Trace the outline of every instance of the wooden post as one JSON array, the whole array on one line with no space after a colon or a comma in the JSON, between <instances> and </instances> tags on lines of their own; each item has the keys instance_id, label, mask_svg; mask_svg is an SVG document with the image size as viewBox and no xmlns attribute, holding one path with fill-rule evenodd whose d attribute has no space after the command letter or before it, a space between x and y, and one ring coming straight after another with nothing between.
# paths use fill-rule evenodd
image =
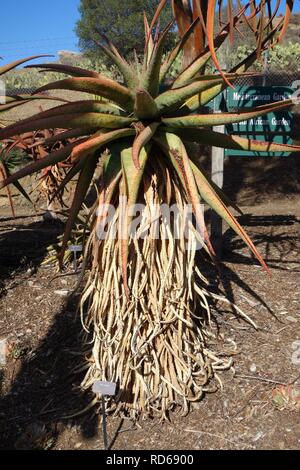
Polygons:
<instances>
[{"instance_id":1,"label":"wooden post","mask_svg":"<svg viewBox=\"0 0 300 470\"><path fill-rule=\"evenodd\" d=\"M211 160L211 176L213 181L221 188L223 187L224 169L224 149L215 147L212 147ZM221 217L212 210L211 215L211 237L213 246L218 257L221 258L222 254L223 221ZM220 106L223 94L221 94L215 98L214 105L214 112L216 113L221 112ZM225 133L225 125L219 126L213 126L213 131L221 133Z\"/></svg>"}]
</instances>

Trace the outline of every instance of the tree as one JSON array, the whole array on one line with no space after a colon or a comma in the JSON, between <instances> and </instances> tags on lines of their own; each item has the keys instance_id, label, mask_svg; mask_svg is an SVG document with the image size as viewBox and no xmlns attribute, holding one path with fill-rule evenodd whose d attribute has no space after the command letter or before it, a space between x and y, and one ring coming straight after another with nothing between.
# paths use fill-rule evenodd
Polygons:
<instances>
[{"instance_id":1,"label":"tree","mask_svg":"<svg viewBox=\"0 0 300 470\"><path fill-rule=\"evenodd\" d=\"M99 49L93 40L100 40L98 32L107 36L117 47L122 54L126 56L135 50L139 55L143 53L144 42L143 13L145 11L148 20L152 18L159 3L159 0L126 0L126 2L121 2L118 0L108 0L104 2L99 0L81 0L79 10L81 17L76 26L76 33L79 39L79 44L82 51L94 56L99 56ZM172 19L172 10L169 1L167 6L164 10L160 20L161 29ZM170 47L173 42L171 34L168 41Z\"/></svg>"}]
</instances>

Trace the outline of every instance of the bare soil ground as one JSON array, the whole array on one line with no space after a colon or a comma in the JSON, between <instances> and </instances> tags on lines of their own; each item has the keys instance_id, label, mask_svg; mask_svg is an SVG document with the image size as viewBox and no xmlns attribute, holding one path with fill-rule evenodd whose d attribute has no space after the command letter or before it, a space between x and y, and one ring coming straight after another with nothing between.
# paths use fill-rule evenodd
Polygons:
<instances>
[{"instance_id":1,"label":"bare soil ground","mask_svg":"<svg viewBox=\"0 0 300 470\"><path fill-rule=\"evenodd\" d=\"M135 426L129 421L111 417L107 420L111 449L300 449L300 285L300 217L299 164L291 160L287 163L271 160L261 163L243 160L232 179L231 172L240 161L227 165L225 178L231 196L239 202L245 214L240 220L267 261L272 272L271 278L255 263L241 241L227 227L224 238L222 277L223 289L257 324L258 330L241 320L229 309L219 304L215 317L219 331L219 339L212 345L216 350L234 353L234 369L220 373L224 389L207 395L189 415L183 418L177 413L172 414L170 423L159 423L156 419L141 421ZM0 230L0 339L7 339L9 347L6 358L6 364L0 367L1 390L0 413L1 448L30 449L103 449L100 419L91 411L72 419L65 419L72 413L88 406L93 397L82 392L79 387L83 371L75 375L71 371L81 361L75 351L82 351L80 335L81 325L75 314L77 298L68 295L77 281L76 276L62 277L50 282L55 274L55 268L40 266L48 247L63 230L63 224L46 222L36 217L11 219L8 211L2 211ZM24 214L24 207L17 213Z\"/></svg>"}]
</instances>

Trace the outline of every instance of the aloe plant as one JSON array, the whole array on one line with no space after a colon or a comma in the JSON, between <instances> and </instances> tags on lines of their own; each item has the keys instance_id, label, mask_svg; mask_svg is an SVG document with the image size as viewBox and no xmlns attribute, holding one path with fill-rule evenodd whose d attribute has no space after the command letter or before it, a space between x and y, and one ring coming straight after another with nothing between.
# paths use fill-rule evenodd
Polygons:
<instances>
[{"instance_id":1,"label":"aloe plant","mask_svg":"<svg viewBox=\"0 0 300 470\"><path fill-rule=\"evenodd\" d=\"M209 290L209 281L195 262L197 240L202 237L202 258L214 259L214 253L208 236L200 206L204 202L217 212L244 241L264 268L268 268L247 234L229 209L230 201L204 172L196 156L189 151L191 142L243 150L299 152L300 146L257 141L218 133L210 128L215 125L239 122L292 106L292 99L233 113L206 114L201 108L248 71L262 50L272 42L276 42L286 28L285 19L274 28L269 21L266 28L258 26L257 47L248 57L230 71L207 75L201 74L211 58L219 70L216 52L242 20L251 25L258 15L263 26L262 8L269 2L262 2L260 8L249 2L254 9L247 17L245 5L223 25L214 39L215 0L207 2L206 16L203 24L203 12L194 1L194 15L187 15L189 2L174 1L173 6L181 37L173 51L163 61L164 45L173 21L158 35L158 18L166 1L161 1L150 26L145 16L145 53L142 63L130 65L107 38L99 39L99 46L119 69L125 82L119 83L96 72L62 64L38 64L40 68L72 76L41 87L38 92L61 89L83 92L102 97L104 102L93 99L60 105L0 130L0 139L35 130L59 127L66 129L50 140L59 141L73 137L74 141L18 171L6 179L2 186L17 182L22 177L67 160L73 163L60 188L76 175L78 180L65 231L60 256L62 261L72 228L92 183L96 185L98 195L90 214L91 232L86 246L85 257L89 270L81 301L82 316L86 331L93 332L93 349L91 353L90 366L83 385L88 388L96 378L117 382L120 389L115 401L117 412L124 410L134 418L141 414L153 414L156 410L163 418L178 403L186 413L191 403L201 398L215 372L232 364L210 351L206 341L210 323L210 297L221 298ZM190 223L188 238L183 231L178 238L171 225L153 209L158 205L175 203L179 209L180 221L184 220L184 206L191 205L200 235ZM140 233L150 231L149 236L138 238L128 230L134 220L130 210L138 202L147 206L139 229ZM171 82L164 82L169 70L184 49L185 66ZM150 237L156 219L159 237ZM114 217L109 217L109 203L114 209Z\"/></svg>"},{"instance_id":2,"label":"aloe plant","mask_svg":"<svg viewBox=\"0 0 300 470\"><path fill-rule=\"evenodd\" d=\"M10 152L10 149L7 149L5 145L1 144L0 147L0 175L2 180L4 180L9 176L12 171L27 161L26 156L21 163L20 159L20 153ZM5 121L1 120L1 114L12 109L35 99L39 99L39 96L22 95L10 96L0 96L0 128L4 126ZM50 57L47 55L39 55L25 58L25 59L18 60L0 67L0 81L4 75L17 67L31 60L43 57ZM6 189L9 202L13 216L15 216L15 212L11 190L8 186ZM14 185L19 192L27 199L30 201L30 198L18 181L14 181Z\"/></svg>"}]
</instances>

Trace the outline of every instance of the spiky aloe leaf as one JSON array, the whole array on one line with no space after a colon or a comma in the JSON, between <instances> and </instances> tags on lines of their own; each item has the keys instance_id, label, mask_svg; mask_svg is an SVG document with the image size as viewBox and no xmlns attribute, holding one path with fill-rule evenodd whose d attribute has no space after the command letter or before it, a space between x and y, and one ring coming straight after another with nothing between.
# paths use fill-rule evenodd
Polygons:
<instances>
[{"instance_id":1,"label":"spiky aloe leaf","mask_svg":"<svg viewBox=\"0 0 300 470\"><path fill-rule=\"evenodd\" d=\"M102 103L98 101L94 100L82 100L57 106L42 112L35 114L34 121L58 116L80 113L97 113L114 116L121 116L125 117L126 115L117 105ZM33 117L22 119L21 123L19 120L18 124L22 124L29 123L33 121Z\"/></svg>"},{"instance_id":2,"label":"spiky aloe leaf","mask_svg":"<svg viewBox=\"0 0 300 470\"><path fill-rule=\"evenodd\" d=\"M149 65L148 64L153 52L154 47L154 43L152 35L152 31L150 31L150 28L146 14L145 15L145 11L143 15L144 16L144 20L145 40L145 47L144 56L145 64Z\"/></svg>"},{"instance_id":3,"label":"spiky aloe leaf","mask_svg":"<svg viewBox=\"0 0 300 470\"><path fill-rule=\"evenodd\" d=\"M215 9L217 0L208 0L207 11L207 18L206 22L207 32L207 38L209 49L210 49L211 57L217 69L223 77L228 86L232 87L232 85L228 79L226 77L221 67L217 58L215 46L214 41L214 29Z\"/></svg>"},{"instance_id":4,"label":"spiky aloe leaf","mask_svg":"<svg viewBox=\"0 0 300 470\"><path fill-rule=\"evenodd\" d=\"M211 126L227 124L231 124L244 121L261 116L270 112L280 110L295 105L295 100L291 99L288 99L277 102L257 107L250 110L242 110L236 113L227 113L207 114L186 116L169 118L162 118L162 123L168 127L192 127Z\"/></svg>"},{"instance_id":5,"label":"spiky aloe leaf","mask_svg":"<svg viewBox=\"0 0 300 470\"><path fill-rule=\"evenodd\" d=\"M28 61L43 57L54 57L51 55L47 55L43 54L45 55L40 55L32 56L19 60L13 62L0 67L0 76L9 71Z\"/></svg>"},{"instance_id":6,"label":"spiky aloe leaf","mask_svg":"<svg viewBox=\"0 0 300 470\"><path fill-rule=\"evenodd\" d=\"M217 96L224 90L227 88L227 84L224 82L201 92L197 94L190 98L183 104L179 113L177 114L183 115L184 111L187 113L192 113L198 109L202 106L204 106ZM229 73L235 74L236 72L238 78L242 76L247 76L247 71L255 61L257 58L258 49L256 49L251 53L244 59L238 64L231 69ZM271 33L267 36L263 42L261 47L264 48L269 42L277 32L277 28L274 28ZM234 78L232 82L234 84ZM251 76L251 73L248 75Z\"/></svg>"},{"instance_id":7,"label":"spiky aloe leaf","mask_svg":"<svg viewBox=\"0 0 300 470\"><path fill-rule=\"evenodd\" d=\"M204 76L202 78L194 79L190 85L185 85L184 87L168 91L162 94L157 98L157 102L164 99L170 103L174 102L174 104L161 109L160 112L164 114L174 114L177 116L182 116L185 114L196 111L201 106L203 106L224 90L227 86L222 77L214 75ZM251 72L240 74L230 73L226 75L233 83L242 76L252 76L258 74ZM176 100L180 94L185 99ZM198 89L196 88L201 88L196 94L192 94ZM185 98L190 94L191 98ZM178 95L175 93L178 91ZM159 103L158 105L160 109Z\"/></svg>"},{"instance_id":8,"label":"spiky aloe leaf","mask_svg":"<svg viewBox=\"0 0 300 470\"><path fill-rule=\"evenodd\" d=\"M99 159L99 155L94 154L87 159L80 173L76 187L71 207L69 213L63 237L61 250L59 256L60 265L62 265L69 238L70 238L71 232L79 212L84 201L92 181L97 164Z\"/></svg>"},{"instance_id":9,"label":"spiky aloe leaf","mask_svg":"<svg viewBox=\"0 0 300 470\"><path fill-rule=\"evenodd\" d=\"M148 63L144 61L144 67L141 79L141 88L142 88L149 92L150 95L155 98L159 94L160 78L160 73L161 65L165 43L167 38L167 34L173 24L172 20L167 26L163 32L158 42L154 47L150 58Z\"/></svg>"},{"instance_id":10,"label":"spiky aloe leaf","mask_svg":"<svg viewBox=\"0 0 300 470\"><path fill-rule=\"evenodd\" d=\"M205 176L197 166L191 161L191 165L198 187L198 189L202 197L211 208L221 217L225 220L228 224L244 241L250 249L265 270L269 273L269 269L251 240L245 231L238 222L228 209L216 192Z\"/></svg>"},{"instance_id":11,"label":"spiky aloe leaf","mask_svg":"<svg viewBox=\"0 0 300 470\"><path fill-rule=\"evenodd\" d=\"M212 76L207 78L203 77L193 80L190 84L183 87L178 88L166 91L158 96L155 101L158 108L160 114L167 114L175 109L177 109L188 99L196 94L201 92L212 87L216 84L219 84L224 82L223 78L218 76Z\"/></svg>"},{"instance_id":12,"label":"spiky aloe leaf","mask_svg":"<svg viewBox=\"0 0 300 470\"><path fill-rule=\"evenodd\" d=\"M0 174L2 178L2 180L0 180L0 188L2 184L6 179L7 179L8 175L6 168L3 162L0 159ZM15 210L12 196L11 191L9 186L7 186L6 189L6 191L8 199L12 214L13 217L15 217Z\"/></svg>"},{"instance_id":13,"label":"spiky aloe leaf","mask_svg":"<svg viewBox=\"0 0 300 470\"><path fill-rule=\"evenodd\" d=\"M284 17L284 21L282 29L278 37L274 43L273 46L279 42L281 41L287 30L288 25L289 23L293 8L294 4L294 0L286 0L286 8Z\"/></svg>"},{"instance_id":14,"label":"spiky aloe leaf","mask_svg":"<svg viewBox=\"0 0 300 470\"><path fill-rule=\"evenodd\" d=\"M49 204L51 204L58 196L63 194L65 188L70 181L82 170L86 163L88 158L87 156L82 158L73 166L71 168L61 182L49 200Z\"/></svg>"},{"instance_id":15,"label":"spiky aloe leaf","mask_svg":"<svg viewBox=\"0 0 300 470\"><path fill-rule=\"evenodd\" d=\"M98 235L105 226L107 221L108 212L107 209L107 205L110 204L122 174L121 167L121 160L120 156L123 149L128 147L127 139L123 139L122 141L115 141L110 144L108 153L102 154L102 163L103 161L101 179L99 186L99 194L98 198L91 210L91 215L93 215L97 229Z\"/></svg>"},{"instance_id":16,"label":"spiky aloe leaf","mask_svg":"<svg viewBox=\"0 0 300 470\"><path fill-rule=\"evenodd\" d=\"M34 162L22 168L13 174L7 177L4 181L0 182L0 189L8 185L16 182L20 179L23 178L50 166L58 163L67 159L71 153L73 149L79 143L72 143L65 147L51 153L45 157Z\"/></svg>"},{"instance_id":17,"label":"spiky aloe leaf","mask_svg":"<svg viewBox=\"0 0 300 470\"><path fill-rule=\"evenodd\" d=\"M0 104L0 112L3 111L7 111L35 100L44 100L51 99L51 101L58 100L56 101L67 102L67 100L51 97L46 97L42 95L38 96L24 95L21 95L17 96L0 96L0 102L4 103L5 104Z\"/></svg>"},{"instance_id":18,"label":"spiky aloe leaf","mask_svg":"<svg viewBox=\"0 0 300 470\"><path fill-rule=\"evenodd\" d=\"M43 140L43 139L33 144L33 147L41 145L47 145L74 138L87 136L91 134L94 134L97 130L96 128L92 129L80 128L76 128L78 129L74 129L61 132L47 138Z\"/></svg>"},{"instance_id":19,"label":"spiky aloe leaf","mask_svg":"<svg viewBox=\"0 0 300 470\"><path fill-rule=\"evenodd\" d=\"M131 118L110 115L102 113L77 113L75 114L63 114L47 118L27 120L23 123L22 121L0 130L0 139L11 137L15 135L37 130L52 128L76 129L81 128L89 129L94 128L100 128L115 129L130 125L136 120Z\"/></svg>"},{"instance_id":20,"label":"spiky aloe leaf","mask_svg":"<svg viewBox=\"0 0 300 470\"><path fill-rule=\"evenodd\" d=\"M69 101L69 100L58 97L50 96L46 96L43 94L35 94L34 96L29 94L19 94L21 95L5 96L6 97L1 96L2 99L6 98L5 99L5 103L11 103L17 101L27 101L46 100L56 101L66 103L70 102Z\"/></svg>"},{"instance_id":21,"label":"spiky aloe leaf","mask_svg":"<svg viewBox=\"0 0 300 470\"><path fill-rule=\"evenodd\" d=\"M126 148L121 152L122 176L123 174L121 198L124 199L120 202L124 212L122 219L121 217L122 224L120 228L120 265L121 265L124 287L127 297L129 297L129 292L127 272L127 267L129 247L129 227L133 216L130 212L137 200L140 186L146 163L149 155L150 149L149 145L141 149L140 156L140 167L138 170L135 166L132 159L132 147Z\"/></svg>"},{"instance_id":22,"label":"spiky aloe leaf","mask_svg":"<svg viewBox=\"0 0 300 470\"><path fill-rule=\"evenodd\" d=\"M129 89L120 84L115 81L105 77L99 76L98 78L80 77L66 79L44 85L37 90L37 93L50 90L61 89L84 92L104 97L115 102L128 110L132 110L133 104L133 97Z\"/></svg>"},{"instance_id":23,"label":"spiky aloe leaf","mask_svg":"<svg viewBox=\"0 0 300 470\"><path fill-rule=\"evenodd\" d=\"M83 77L98 78L99 74L96 72L81 68L82 67L77 67L69 65L61 64L41 63L43 64L31 64L26 66L25 68L36 68L43 69L43 71L48 71L57 72L69 75L76 77Z\"/></svg>"},{"instance_id":24,"label":"spiky aloe leaf","mask_svg":"<svg viewBox=\"0 0 300 470\"><path fill-rule=\"evenodd\" d=\"M28 194L21 184L20 185L19 181L15 181L13 184L15 187L26 200L30 203L33 208L34 210L35 208L35 207L33 202Z\"/></svg>"},{"instance_id":25,"label":"spiky aloe leaf","mask_svg":"<svg viewBox=\"0 0 300 470\"><path fill-rule=\"evenodd\" d=\"M101 149L104 146L115 140L116 140L131 136L135 134L135 130L131 128L126 128L120 129L114 131L103 133L105 132L98 132L92 136L87 140L74 148L71 154L71 158L75 161L82 157L97 151Z\"/></svg>"},{"instance_id":26,"label":"spiky aloe leaf","mask_svg":"<svg viewBox=\"0 0 300 470\"><path fill-rule=\"evenodd\" d=\"M19 106L29 102L30 100L18 100L5 104L0 104L0 112L5 111L11 110Z\"/></svg>"},{"instance_id":27,"label":"spiky aloe leaf","mask_svg":"<svg viewBox=\"0 0 300 470\"><path fill-rule=\"evenodd\" d=\"M138 88L136 91L136 95L134 108L134 112L136 116L140 119L155 119L159 113L157 105L155 101L152 97L147 90Z\"/></svg>"},{"instance_id":28,"label":"spiky aloe leaf","mask_svg":"<svg viewBox=\"0 0 300 470\"><path fill-rule=\"evenodd\" d=\"M199 22L199 17L197 17L184 34L178 43L169 54L168 56L162 65L160 71L160 75L159 79L160 83L162 83L171 67L188 40Z\"/></svg>"},{"instance_id":29,"label":"spiky aloe leaf","mask_svg":"<svg viewBox=\"0 0 300 470\"><path fill-rule=\"evenodd\" d=\"M211 255L214 257L215 253L208 237L206 229L197 185L195 179L185 147L181 139L177 135L167 132L161 133L154 138L163 151L169 158L177 173L186 191L188 199L192 206L196 220L201 231L200 236L203 235L208 249Z\"/></svg>"},{"instance_id":30,"label":"spiky aloe leaf","mask_svg":"<svg viewBox=\"0 0 300 470\"><path fill-rule=\"evenodd\" d=\"M187 83L199 73L205 66L208 61L211 57L211 51L208 45L192 62L188 61L188 65L178 76L173 83L173 87L183 86ZM224 42L228 36L230 29L230 22L228 22L221 30L217 36L214 40L214 47L216 51ZM243 6L239 12L234 16L233 21L233 26L235 26L238 22L243 13L247 8L251 2L249 2Z\"/></svg>"},{"instance_id":31,"label":"spiky aloe leaf","mask_svg":"<svg viewBox=\"0 0 300 470\"><path fill-rule=\"evenodd\" d=\"M227 196L224 192L211 178L207 173L202 166L199 161L199 158L193 151L191 152L188 151L189 157L192 162L200 169L202 173L205 177L214 190L218 195L222 201L227 207L231 207L237 212L241 215L243 215L243 212L239 206ZM182 139L185 145L188 145L189 143L188 139ZM178 135L182 138L182 136Z\"/></svg>"},{"instance_id":32,"label":"spiky aloe leaf","mask_svg":"<svg viewBox=\"0 0 300 470\"><path fill-rule=\"evenodd\" d=\"M174 18L176 19L180 37L183 37L192 22L192 14L190 2L187 0L172 0L172 6ZM184 58L183 65L185 66L190 63L193 59L195 55L195 45L191 37L190 40L186 42L183 48L184 52Z\"/></svg>"},{"instance_id":33,"label":"spiky aloe leaf","mask_svg":"<svg viewBox=\"0 0 300 470\"><path fill-rule=\"evenodd\" d=\"M105 194L104 203L110 203L112 197L115 189L120 178L122 174L121 159L121 154L124 149L128 148L129 144L127 139L120 141L116 141L109 145L109 151L108 155L104 158L103 173L103 186L105 189Z\"/></svg>"},{"instance_id":34,"label":"spiky aloe leaf","mask_svg":"<svg viewBox=\"0 0 300 470\"><path fill-rule=\"evenodd\" d=\"M172 88L180 87L185 85L198 74L199 71L204 67L211 57L211 53L209 49L210 48L206 48L203 53L190 64L189 64L187 68L180 73L173 83ZM227 35L225 33L216 39L215 47L220 46L222 42L226 39Z\"/></svg>"},{"instance_id":35,"label":"spiky aloe leaf","mask_svg":"<svg viewBox=\"0 0 300 470\"><path fill-rule=\"evenodd\" d=\"M123 76L126 84L130 90L134 90L138 85L138 79L137 75L134 70L119 53L115 54L110 48L105 46L99 41L94 41L100 48L111 60L118 68Z\"/></svg>"},{"instance_id":36,"label":"spiky aloe leaf","mask_svg":"<svg viewBox=\"0 0 300 470\"><path fill-rule=\"evenodd\" d=\"M140 168L139 156L142 149L153 137L159 125L158 121L150 124L141 131L138 135L134 141L132 149L132 157L134 164L137 169L141 169Z\"/></svg>"},{"instance_id":37,"label":"spiky aloe leaf","mask_svg":"<svg viewBox=\"0 0 300 470\"><path fill-rule=\"evenodd\" d=\"M147 44L151 33L163 10L167 2L167 0L161 0L158 5L154 15L151 22L149 29L149 36L146 40L146 46Z\"/></svg>"},{"instance_id":38,"label":"spiky aloe leaf","mask_svg":"<svg viewBox=\"0 0 300 470\"><path fill-rule=\"evenodd\" d=\"M259 140L256 140L240 137L236 135L229 135L206 129L193 129L174 129L173 131L178 135L184 140L192 142L196 142L205 145L209 145L222 148L245 151L260 152L287 152L300 153L300 146L296 145L278 143ZM167 129L172 132L170 128Z\"/></svg>"},{"instance_id":39,"label":"spiky aloe leaf","mask_svg":"<svg viewBox=\"0 0 300 470\"><path fill-rule=\"evenodd\" d=\"M4 103L0 105L0 112L2 112L14 109L14 108L25 104L35 100L45 100L50 99L53 101L55 100L63 102L67 102L68 101L60 98L48 97L46 97L42 95L38 96L24 95L20 95L18 96L0 96L0 102Z\"/></svg>"}]
</instances>

